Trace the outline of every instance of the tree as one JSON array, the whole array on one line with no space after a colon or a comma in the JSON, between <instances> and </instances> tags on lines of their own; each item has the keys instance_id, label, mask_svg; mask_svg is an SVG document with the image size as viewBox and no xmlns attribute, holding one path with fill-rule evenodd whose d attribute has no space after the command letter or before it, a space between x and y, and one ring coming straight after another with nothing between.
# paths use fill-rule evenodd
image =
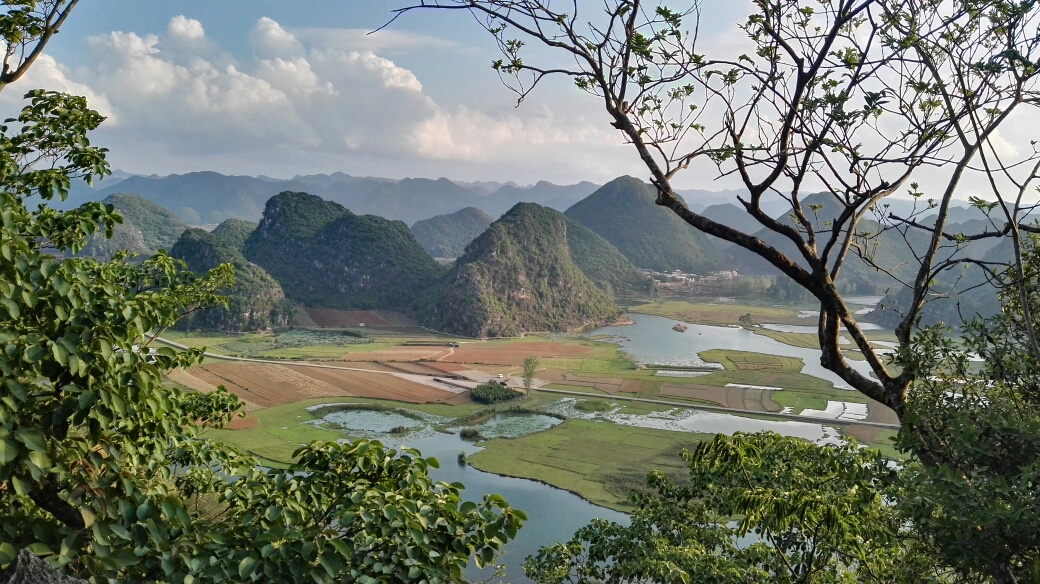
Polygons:
<instances>
[{"instance_id":1,"label":"tree","mask_svg":"<svg viewBox=\"0 0 1040 584\"><path fill-rule=\"evenodd\" d=\"M540 584L643 581L660 583L743 582L813 583L836 582L943 582L932 565L930 552L905 530L900 516L884 499L893 493L895 472L876 451L858 448L854 441L823 447L770 433L718 437L683 455L689 467L689 480L677 485L658 473L650 474L647 492L632 494L636 507L629 527L599 520L578 531L570 542L544 547L524 564L528 576Z\"/></svg>"},{"instance_id":2,"label":"tree","mask_svg":"<svg viewBox=\"0 0 1040 584\"><path fill-rule=\"evenodd\" d=\"M42 53L46 45L53 35L57 33L79 0L9 0L4 3L6 12L0 16L0 31L6 48L0 73L0 90L22 77Z\"/></svg>"},{"instance_id":3,"label":"tree","mask_svg":"<svg viewBox=\"0 0 1040 584\"><path fill-rule=\"evenodd\" d=\"M299 448L287 469L265 469L257 458L201 436L205 429L222 426L241 411L241 403L222 389L206 395L163 386L163 376L172 369L197 363L203 353L152 346L154 338L187 314L211 306L228 305L216 292L234 283L231 265L222 264L200 277L163 252L137 263L124 251L107 263L84 257L57 258L54 254L75 254L98 229L110 236L121 219L112 206L93 201L68 212L48 207L53 198L66 198L72 180L91 180L109 173L104 149L91 145L87 134L105 120L80 97L35 90L18 117L0 125L0 518L0 569L26 548L68 573L94 581L153 582L457 582L472 557L479 565L490 561L526 518L495 494L477 503L461 501L461 486L433 482L426 471L437 462L409 449L391 450L377 442L313 443ZM43 201L30 210L28 199Z\"/></svg>"},{"instance_id":4,"label":"tree","mask_svg":"<svg viewBox=\"0 0 1040 584\"><path fill-rule=\"evenodd\" d=\"M1013 582L1023 575L1037 545L1028 535L1002 549L1012 532L986 539L993 517L1032 518L1034 494L1026 467L1011 461L1032 424L1026 413L1012 422L1003 406L986 420L995 426L978 425L947 403L975 412L991 398L957 398L965 387L989 388L985 377L967 378L933 372L956 362L958 349L918 326L926 302L950 293L935 282L971 265L1009 279L1004 300L1017 296L1015 340L1030 366L1040 361L1040 350L1023 235L1039 231L1023 219L1034 208L1025 199L1040 175L1040 157L1034 143L1007 144L999 129L1029 117L1037 103L1040 7L1036 3L998 0L841 0L809 3L792 0L756 0L742 25L747 52L716 55L697 40L702 7L698 1L676 11L658 2L611 0L586 13L584 3L537 0L427 0L398 10L397 16L422 8L465 11L492 35L503 55L492 66L522 101L547 76L566 76L601 102L612 124L643 160L660 203L696 228L758 256L818 301L821 363L861 393L894 409L902 424L900 444L915 457L919 493L961 495L972 513L957 515L959 501L949 497L918 500L906 509L951 564L969 571L982 567L997 582ZM875 352L841 295L842 277L858 266L909 291L894 329L901 348L897 359L887 360ZM747 192L737 200L761 228L754 232L729 228L689 209L675 193L672 180L689 168L738 178ZM969 234L948 231L950 206L955 197L968 198L987 215L986 227ZM1011 246L1010 261L999 262L973 256L971 242L1005 237ZM842 326L870 367L873 379L851 369L839 343ZM902 191L918 201L910 214L893 212L884 199ZM906 262L886 266L877 250L896 241L906 250ZM784 216L773 218L762 209L767 197L782 198L790 207ZM984 521L984 493L1008 508ZM1015 402L1032 381L1024 374L1004 398ZM959 557L966 540L994 545ZM525 58L528 44L538 45L537 57ZM1003 474L1023 481L986 478ZM982 343L968 334L968 346ZM868 282L857 275L854 288Z\"/></svg>"},{"instance_id":5,"label":"tree","mask_svg":"<svg viewBox=\"0 0 1040 584\"><path fill-rule=\"evenodd\" d=\"M747 313L737 318L740 325L746 328L750 328L754 323L754 318L751 313Z\"/></svg>"},{"instance_id":6,"label":"tree","mask_svg":"<svg viewBox=\"0 0 1040 584\"><path fill-rule=\"evenodd\" d=\"M523 381L525 389L530 390L539 365L539 360L537 356L528 356L523 361Z\"/></svg>"},{"instance_id":7,"label":"tree","mask_svg":"<svg viewBox=\"0 0 1040 584\"><path fill-rule=\"evenodd\" d=\"M842 0L809 4L792 0L757 0L740 28L751 50L741 54L708 54L698 43L701 3L674 10L659 2L612 0L588 14L579 3L538 0L429 0L397 10L395 18L421 8L469 12L492 36L504 55L492 65L521 101L548 76L565 76L601 102L613 125L644 161L661 204L696 228L756 254L820 302L819 332L823 365L859 391L903 415L914 371L894 369L873 348L838 291L839 278L852 257L909 286L913 295L895 331L900 344L908 344L937 274L969 264L986 264L961 252L972 239L1011 236L1034 228L1021 223L1029 207L1022 198L1038 176L1040 153L1023 143L1016 159L1000 146L999 127L1024 117L1035 103L1040 43L1035 32L1040 13L1036 3L999 0ZM737 201L762 228L757 232L734 230L689 209L674 192L672 179L691 167L738 178L748 193ZM1003 222L982 232L966 235L945 233L951 200L977 192L969 177L991 186ZM912 267L880 266L873 255L883 236L895 228L913 244ZM887 213L884 198L905 190L937 215L928 224ZM843 326L877 379L862 375L849 365L839 342ZM770 195L787 201L790 211L778 220L764 212L762 203ZM545 49L534 59L524 59L525 49L531 42ZM807 201L814 189L824 193L822 202Z\"/></svg>"}]
</instances>

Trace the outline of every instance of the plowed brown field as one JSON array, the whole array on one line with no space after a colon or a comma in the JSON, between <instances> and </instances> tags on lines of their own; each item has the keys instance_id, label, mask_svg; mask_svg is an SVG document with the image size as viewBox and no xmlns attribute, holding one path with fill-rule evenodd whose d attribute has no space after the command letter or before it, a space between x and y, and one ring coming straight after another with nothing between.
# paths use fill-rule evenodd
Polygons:
<instances>
[{"instance_id":1,"label":"plowed brown field","mask_svg":"<svg viewBox=\"0 0 1040 584\"><path fill-rule=\"evenodd\" d=\"M590 347L544 341L526 341L506 344L464 343L461 347L455 348L453 353L444 357L441 361L460 363L494 364L503 365L521 365L525 357L532 356L544 358L573 357L584 355L591 351Z\"/></svg>"},{"instance_id":2,"label":"plowed brown field","mask_svg":"<svg viewBox=\"0 0 1040 584\"><path fill-rule=\"evenodd\" d=\"M254 407L268 407L318 397L363 397L421 403L446 400L457 397L455 393L439 389L383 373L341 370L301 365L254 363L211 363L179 372L174 380L183 385L202 391L211 391L220 384Z\"/></svg>"},{"instance_id":3,"label":"plowed brown field","mask_svg":"<svg viewBox=\"0 0 1040 584\"><path fill-rule=\"evenodd\" d=\"M385 374L301 366L286 365L286 367L312 378L320 380L338 388L344 395L418 403L437 402L455 397L455 393Z\"/></svg>"}]
</instances>

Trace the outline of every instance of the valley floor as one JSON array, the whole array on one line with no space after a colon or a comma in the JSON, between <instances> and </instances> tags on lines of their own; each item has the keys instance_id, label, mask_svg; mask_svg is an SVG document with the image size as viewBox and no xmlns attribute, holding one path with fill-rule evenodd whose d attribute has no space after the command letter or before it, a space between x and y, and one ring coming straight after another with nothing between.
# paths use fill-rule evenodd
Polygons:
<instances>
[{"instance_id":1,"label":"valley floor","mask_svg":"<svg viewBox=\"0 0 1040 584\"><path fill-rule=\"evenodd\" d=\"M689 423L699 404L761 413L734 418L743 426L761 424L764 429L785 427L769 415L770 411L834 418L833 435L846 434L895 456L890 443L895 431L882 425L897 422L892 412L855 392L835 388L828 382L801 372L802 359L734 350L701 351L700 358L719 369L639 367L615 344L577 335L528 336L522 339L476 341L435 336L407 326L312 328L313 339L297 332L290 341L265 332L229 336L175 333L163 337L182 346L206 347L210 355L201 365L170 375L169 383L205 392L222 384L246 402L247 417L210 434L253 453L274 464L288 462L297 447L312 440L337 440L352 434L321 423L311 406L332 403L384 406L429 414L463 424L486 418L488 407L470 401L468 388L499 375L518 388L522 361L530 355L540 358L536 386L579 392L587 397L562 396L534 390L524 397L492 410L552 411L568 420L550 429L513 438L493 438L480 443L483 449L468 458L474 467L494 473L533 479L576 493L597 504L624 510L629 491L642 485L647 472L657 469L678 477L684 470L679 454L707 436ZM727 325L751 312L759 323L806 324L798 308L669 301L632 306L631 311L657 314L685 322ZM755 332L787 344L810 347L803 333ZM616 397L655 399L690 405L686 408L620 400ZM340 344L324 344L335 331L352 334ZM329 314L329 322L351 323L349 316ZM388 443L408 442L407 436L385 436ZM855 424L859 419L876 425Z\"/></svg>"}]
</instances>

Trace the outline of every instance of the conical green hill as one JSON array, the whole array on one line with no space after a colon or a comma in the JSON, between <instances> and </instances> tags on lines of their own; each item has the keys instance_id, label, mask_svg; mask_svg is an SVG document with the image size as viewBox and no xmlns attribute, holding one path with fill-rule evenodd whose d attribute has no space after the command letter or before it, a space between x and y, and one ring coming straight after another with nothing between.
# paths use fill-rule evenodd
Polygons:
<instances>
[{"instance_id":1,"label":"conical green hill","mask_svg":"<svg viewBox=\"0 0 1040 584\"><path fill-rule=\"evenodd\" d=\"M537 204L519 203L473 241L420 310L422 322L430 328L475 337L516 336L523 332L572 330L609 322L620 316L622 312L613 301L590 280L574 262L568 242L568 222L562 214Z\"/></svg>"},{"instance_id":2,"label":"conical green hill","mask_svg":"<svg viewBox=\"0 0 1040 584\"><path fill-rule=\"evenodd\" d=\"M662 271L680 270L687 273L704 273L719 267L720 255L704 234L687 224L669 209L655 204L656 193L650 185L630 176L622 176L608 183L567 210L565 214L593 231L611 243L636 267Z\"/></svg>"}]
</instances>

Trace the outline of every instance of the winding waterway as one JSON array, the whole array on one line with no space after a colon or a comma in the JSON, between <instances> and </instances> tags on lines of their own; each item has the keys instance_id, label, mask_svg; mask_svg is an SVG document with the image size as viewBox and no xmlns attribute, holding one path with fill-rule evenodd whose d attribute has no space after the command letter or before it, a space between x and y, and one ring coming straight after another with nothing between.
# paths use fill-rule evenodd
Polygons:
<instances>
[{"instance_id":1,"label":"winding waterway","mask_svg":"<svg viewBox=\"0 0 1040 584\"><path fill-rule=\"evenodd\" d=\"M537 552L540 547L567 540L579 529L597 517L628 525L629 517L625 514L592 504L572 493L535 481L495 475L457 462L459 453L474 454L483 448L452 434L434 431L430 425L448 420L411 412L425 419L419 420L396 412L361 410L341 410L327 413L323 419L342 428L349 436L377 439L387 446L396 447L403 445L418 449L424 457L435 457L440 464L440 469L430 469L431 478L448 483L461 482L466 487L462 494L465 500L479 501L485 494L501 494L512 507L523 510L529 518L499 561L506 566L506 574L502 582L530 582L524 575L522 565L525 558ZM503 414L475 427L485 436L517 436L545 429L559 423L558 419L547 416L524 414ZM466 574L474 581L484 581L492 575L490 569L479 570L472 564ZM390 428L406 426L414 429L403 435L389 434Z\"/></svg>"},{"instance_id":2,"label":"winding waterway","mask_svg":"<svg viewBox=\"0 0 1040 584\"><path fill-rule=\"evenodd\" d=\"M348 437L377 439L391 447L410 446L439 461L440 469L430 469L431 476L439 481L465 484L464 500L478 501L486 494L499 493L514 507L524 511L529 519L499 560L508 570L500 582L529 582L522 570L523 559L537 552L540 547L567 540L579 529L597 518L628 524L628 515L592 504L576 495L539 482L487 473L457 462L460 451L469 456L484 448L453 434L435 431L433 426L443 426L449 420L413 411L386 411L355 409L338 409L334 407L318 412L322 423L340 428ZM802 372L831 382L838 388L848 388L837 376L819 366L820 351L790 346L741 328L715 327L688 323L685 334L670 330L676 321L652 315L632 314L634 325L594 329L586 335L608 335L637 362L681 366L706 366L696 354L709 349L729 349L800 358L805 363ZM616 409L606 412L584 413L574 409L574 399L564 399L548 409L557 414L603 422L679 431L731 433L770 430L823 443L831 441L838 435L833 428L818 424L770 421L679 408L647 415L626 415ZM560 422L557 418L534 414L501 414L475 427L486 437L516 437L550 428ZM479 570L472 564L466 574L476 582L492 577L489 569ZM861 373L870 374L863 362L851 362ZM403 428L408 429L402 434L390 433Z\"/></svg>"},{"instance_id":3,"label":"winding waterway","mask_svg":"<svg viewBox=\"0 0 1040 584\"><path fill-rule=\"evenodd\" d=\"M684 332L677 332L671 329L678 321L664 317L642 314L629 314L635 324L597 328L587 332L587 336L608 335L633 359L640 363L679 366L704 366L709 365L698 357L699 352L714 349L735 350L799 358L804 362L803 373L831 382L838 389L852 389L833 372L824 369L820 363L821 351L788 345L740 327L722 327L685 323L688 329ZM850 361L850 365L864 375L872 375L866 361Z\"/></svg>"}]
</instances>

